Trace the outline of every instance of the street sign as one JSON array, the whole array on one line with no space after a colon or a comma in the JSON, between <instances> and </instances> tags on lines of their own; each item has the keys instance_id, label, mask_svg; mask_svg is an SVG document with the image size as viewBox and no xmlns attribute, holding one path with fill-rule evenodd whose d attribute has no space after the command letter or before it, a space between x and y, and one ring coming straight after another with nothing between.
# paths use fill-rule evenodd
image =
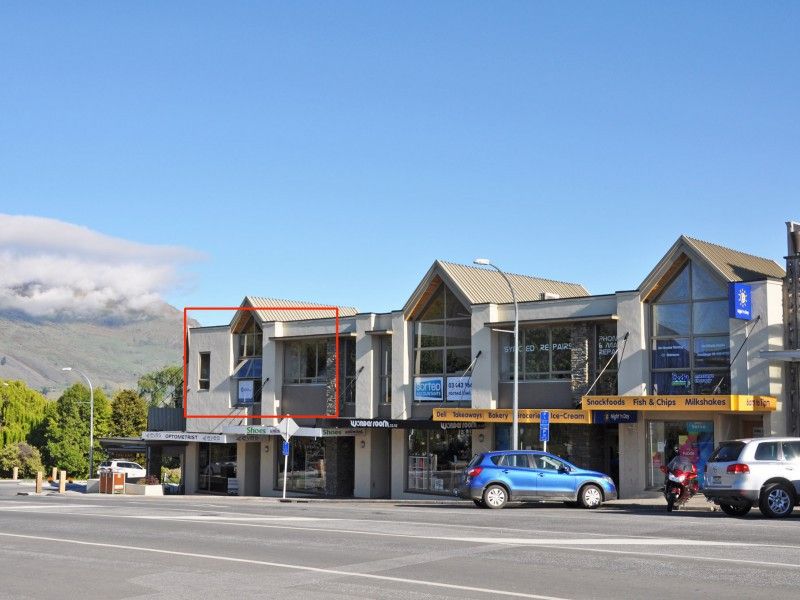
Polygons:
<instances>
[{"instance_id":1,"label":"street sign","mask_svg":"<svg viewBox=\"0 0 800 600\"><path fill-rule=\"evenodd\" d=\"M541 424L540 427L539 434L540 432L539 439L541 442L545 442L549 441L549 424L547 425Z\"/></svg>"},{"instance_id":2,"label":"street sign","mask_svg":"<svg viewBox=\"0 0 800 600\"><path fill-rule=\"evenodd\" d=\"M545 410L540 412L540 425L545 427L549 427L550 421L550 412Z\"/></svg>"},{"instance_id":3,"label":"street sign","mask_svg":"<svg viewBox=\"0 0 800 600\"><path fill-rule=\"evenodd\" d=\"M295 421L291 418L286 418L278 423L282 438L288 441L288 439L298 431L299 427Z\"/></svg>"},{"instance_id":4,"label":"street sign","mask_svg":"<svg viewBox=\"0 0 800 600\"><path fill-rule=\"evenodd\" d=\"M282 444L282 455L284 456L288 456L289 452L289 442L285 440Z\"/></svg>"}]
</instances>

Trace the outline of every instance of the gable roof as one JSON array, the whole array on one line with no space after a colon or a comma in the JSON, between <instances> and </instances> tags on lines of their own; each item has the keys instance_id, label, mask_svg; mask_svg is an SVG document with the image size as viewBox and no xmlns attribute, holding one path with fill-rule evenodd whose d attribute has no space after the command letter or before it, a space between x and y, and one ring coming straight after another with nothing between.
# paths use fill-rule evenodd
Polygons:
<instances>
[{"instance_id":1,"label":"gable roof","mask_svg":"<svg viewBox=\"0 0 800 600\"><path fill-rule=\"evenodd\" d=\"M236 322L241 314L249 312L254 312L262 322L268 322L279 321L279 322L334 318L336 312L332 309L336 307L317 303L252 296L247 296L242 303L242 307L252 307L258 309L254 311L241 311L235 315L232 324ZM358 313L357 309L350 307L343 307L339 306L339 317L352 316Z\"/></svg>"},{"instance_id":2,"label":"gable roof","mask_svg":"<svg viewBox=\"0 0 800 600\"><path fill-rule=\"evenodd\" d=\"M453 292L467 305L492 303L501 304L514 302L506 282L500 273L493 269L476 267L436 260L426 274L404 307L403 312L407 314L412 311L438 287L439 281L444 281ZM543 294L554 294L561 298L567 298L588 296L589 292L580 284L569 283L518 274L506 273L514 289L518 302L540 301Z\"/></svg>"},{"instance_id":3,"label":"gable roof","mask_svg":"<svg viewBox=\"0 0 800 600\"><path fill-rule=\"evenodd\" d=\"M728 282L758 281L771 278L782 279L785 275L784 270L773 260L752 255L715 244L681 235L652 271L648 275L638 288L646 299L654 296L663 288L689 259L700 261L708 267L722 280Z\"/></svg>"}]
</instances>

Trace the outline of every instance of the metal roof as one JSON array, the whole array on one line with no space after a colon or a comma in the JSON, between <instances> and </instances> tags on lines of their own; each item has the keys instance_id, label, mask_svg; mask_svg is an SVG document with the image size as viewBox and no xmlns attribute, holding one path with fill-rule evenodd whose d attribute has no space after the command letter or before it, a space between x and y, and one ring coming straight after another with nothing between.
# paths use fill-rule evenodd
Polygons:
<instances>
[{"instance_id":1,"label":"metal roof","mask_svg":"<svg viewBox=\"0 0 800 600\"><path fill-rule=\"evenodd\" d=\"M715 244L684 236L680 236L685 242L696 250L707 260L730 282L749 281L770 278L782 279L785 275L785 270L772 260L748 254Z\"/></svg>"},{"instance_id":2,"label":"metal roof","mask_svg":"<svg viewBox=\"0 0 800 600\"><path fill-rule=\"evenodd\" d=\"M437 260L435 264L439 266L459 289L471 304L502 303L509 303L513 301L508 285L500 273L493 269L476 267ZM518 302L538 301L542 299L544 294L553 294L560 298L584 297L590 295L582 285L517 274L506 273L515 291Z\"/></svg>"},{"instance_id":3,"label":"metal roof","mask_svg":"<svg viewBox=\"0 0 800 600\"><path fill-rule=\"evenodd\" d=\"M242 306L251 306L260 310L255 311L261 321L266 322L276 321L280 322L334 318L336 312L332 309L337 307L317 303L252 296L246 296ZM358 313L356 308L339 306L339 317L353 316Z\"/></svg>"}]
</instances>

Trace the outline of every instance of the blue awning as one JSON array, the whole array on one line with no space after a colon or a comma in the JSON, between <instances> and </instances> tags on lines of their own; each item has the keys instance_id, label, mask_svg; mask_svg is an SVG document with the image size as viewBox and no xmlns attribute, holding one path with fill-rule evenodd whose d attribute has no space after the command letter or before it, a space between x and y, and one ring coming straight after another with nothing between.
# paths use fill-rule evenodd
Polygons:
<instances>
[{"instance_id":1,"label":"blue awning","mask_svg":"<svg viewBox=\"0 0 800 600\"><path fill-rule=\"evenodd\" d=\"M240 379L256 379L260 380L262 375L262 358L252 358L241 361L234 371L233 378Z\"/></svg>"}]
</instances>

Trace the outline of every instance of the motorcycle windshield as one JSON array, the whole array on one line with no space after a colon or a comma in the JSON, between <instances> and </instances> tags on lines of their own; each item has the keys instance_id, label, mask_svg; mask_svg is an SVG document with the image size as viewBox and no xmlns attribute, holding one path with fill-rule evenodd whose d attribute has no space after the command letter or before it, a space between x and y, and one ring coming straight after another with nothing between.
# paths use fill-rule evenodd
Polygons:
<instances>
[{"instance_id":1,"label":"motorcycle windshield","mask_svg":"<svg viewBox=\"0 0 800 600\"><path fill-rule=\"evenodd\" d=\"M695 469L694 465L690 459L686 457L681 456L677 456L671 460L667 468L671 471L681 470L681 471L690 473L694 471Z\"/></svg>"}]
</instances>

